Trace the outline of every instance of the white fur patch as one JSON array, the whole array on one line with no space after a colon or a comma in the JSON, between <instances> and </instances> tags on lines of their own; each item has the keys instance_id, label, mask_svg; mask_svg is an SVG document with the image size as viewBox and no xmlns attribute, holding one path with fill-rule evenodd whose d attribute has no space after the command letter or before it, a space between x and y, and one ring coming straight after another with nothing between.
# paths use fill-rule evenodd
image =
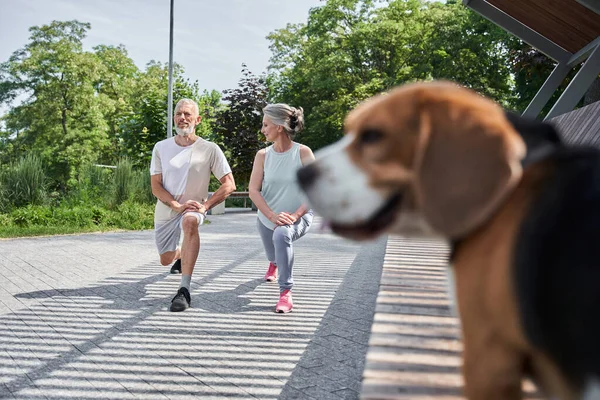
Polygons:
<instances>
[{"instance_id":1,"label":"white fur patch","mask_svg":"<svg viewBox=\"0 0 600 400\"><path fill-rule=\"evenodd\" d=\"M384 205L385 201L381 194L372 189L368 183L368 176L352 162L347 153L346 149L353 139L353 135L347 134L339 141L316 152L314 165L319 171L319 177L307 191L307 195L310 203L320 215L333 222L343 224L359 224L366 221Z\"/></svg>"},{"instance_id":2,"label":"white fur patch","mask_svg":"<svg viewBox=\"0 0 600 400\"><path fill-rule=\"evenodd\" d=\"M600 400L600 380L597 378L591 378L586 385L586 389L582 397L582 400Z\"/></svg>"}]
</instances>

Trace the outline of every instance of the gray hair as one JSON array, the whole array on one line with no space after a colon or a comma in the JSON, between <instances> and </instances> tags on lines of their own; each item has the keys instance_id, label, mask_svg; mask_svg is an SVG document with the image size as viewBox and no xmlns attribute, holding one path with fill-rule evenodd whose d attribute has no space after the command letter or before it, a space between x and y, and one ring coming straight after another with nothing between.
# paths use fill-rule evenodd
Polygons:
<instances>
[{"instance_id":1,"label":"gray hair","mask_svg":"<svg viewBox=\"0 0 600 400\"><path fill-rule=\"evenodd\" d=\"M304 115L302 107L295 108L283 103L279 103L275 104L270 104L263 108L263 112L275 125L282 126L287 134L292 140L296 134L303 130L304 126Z\"/></svg>"},{"instance_id":2,"label":"gray hair","mask_svg":"<svg viewBox=\"0 0 600 400\"><path fill-rule=\"evenodd\" d=\"M185 104L192 105L194 112L195 110L195 115L199 115L199 109L198 104L193 100L188 98L184 98L180 100L179 100L176 105L174 111L175 114L181 106Z\"/></svg>"}]
</instances>

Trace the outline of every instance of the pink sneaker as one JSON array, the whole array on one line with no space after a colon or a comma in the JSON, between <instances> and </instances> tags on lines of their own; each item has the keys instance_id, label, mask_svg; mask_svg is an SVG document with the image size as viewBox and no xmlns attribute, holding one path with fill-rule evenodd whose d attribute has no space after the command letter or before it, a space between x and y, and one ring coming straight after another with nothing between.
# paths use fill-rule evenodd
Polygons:
<instances>
[{"instance_id":1,"label":"pink sneaker","mask_svg":"<svg viewBox=\"0 0 600 400\"><path fill-rule=\"evenodd\" d=\"M292 294L290 290L285 290L280 294L280 298L276 306L275 311L277 313L287 313L292 311L293 305L292 298Z\"/></svg>"},{"instance_id":2,"label":"pink sneaker","mask_svg":"<svg viewBox=\"0 0 600 400\"><path fill-rule=\"evenodd\" d=\"M265 281L275 281L277 278L277 267L275 264L271 263L270 262L268 270L264 277Z\"/></svg>"}]
</instances>

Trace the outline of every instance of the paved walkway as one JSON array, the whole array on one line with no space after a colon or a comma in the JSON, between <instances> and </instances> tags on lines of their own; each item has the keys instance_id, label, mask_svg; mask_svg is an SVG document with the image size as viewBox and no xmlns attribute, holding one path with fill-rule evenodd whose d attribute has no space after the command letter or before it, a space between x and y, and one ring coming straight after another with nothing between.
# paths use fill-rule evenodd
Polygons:
<instances>
[{"instance_id":1,"label":"paved walkway","mask_svg":"<svg viewBox=\"0 0 600 400\"><path fill-rule=\"evenodd\" d=\"M277 285L261 280L267 266L255 226L256 216L252 213L228 214L209 217L212 223L202 228L201 251L192 283L192 308L182 313L170 313L167 308L178 287L179 279L158 263L151 231L81 235L9 240L0 240L0 398L19 399L183 399L187 398L278 399L358 399L386 242L385 238L362 246L318 231L318 220L311 232L296 244L294 313L284 315L272 313L278 292Z\"/></svg>"}]
</instances>

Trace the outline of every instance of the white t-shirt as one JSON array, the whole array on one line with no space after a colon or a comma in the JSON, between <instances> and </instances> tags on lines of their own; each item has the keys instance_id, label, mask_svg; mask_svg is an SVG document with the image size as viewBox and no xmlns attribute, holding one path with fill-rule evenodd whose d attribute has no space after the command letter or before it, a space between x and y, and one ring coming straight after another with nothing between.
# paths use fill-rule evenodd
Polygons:
<instances>
[{"instance_id":1,"label":"white t-shirt","mask_svg":"<svg viewBox=\"0 0 600 400\"><path fill-rule=\"evenodd\" d=\"M156 143L153 150L150 167L150 175L162 174L162 185L174 198L179 199L185 193L190 167L197 169L200 177L199 181L194 183L204 200L208 194L208 189L211 171L219 181L226 174L231 173L231 169L221 149L214 143L199 138L191 145L183 147L178 145L173 137ZM190 166L193 146L197 147L197 155L194 159L194 165Z\"/></svg>"}]
</instances>

